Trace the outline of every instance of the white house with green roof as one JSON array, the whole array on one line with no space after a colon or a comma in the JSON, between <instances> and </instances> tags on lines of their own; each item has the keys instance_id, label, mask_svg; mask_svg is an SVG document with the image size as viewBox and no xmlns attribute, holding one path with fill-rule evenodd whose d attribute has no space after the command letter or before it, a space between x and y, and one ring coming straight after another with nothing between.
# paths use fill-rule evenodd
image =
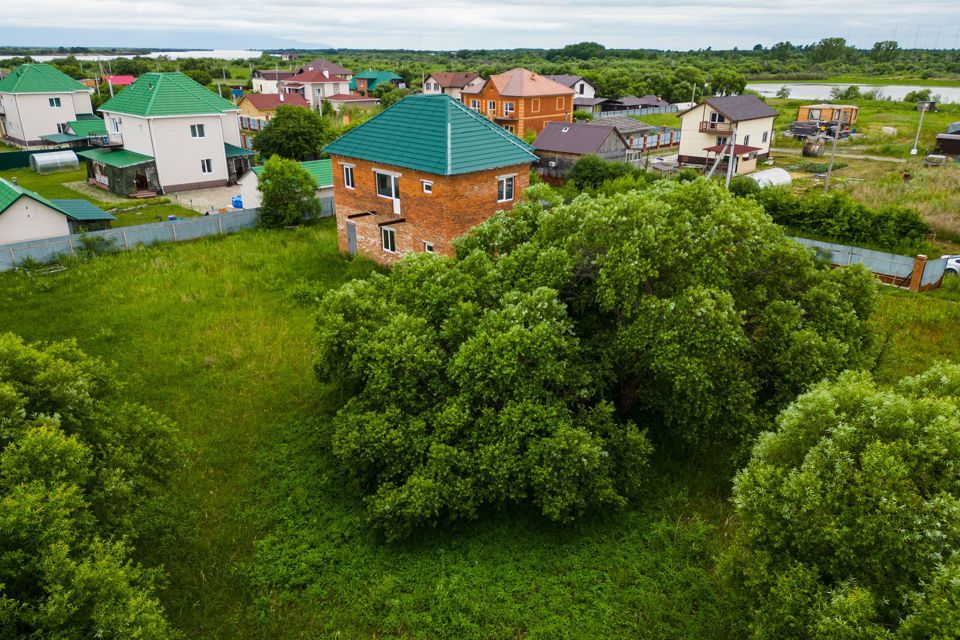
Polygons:
<instances>
[{"instance_id":1,"label":"white house with green roof","mask_svg":"<svg viewBox=\"0 0 960 640\"><path fill-rule=\"evenodd\" d=\"M78 82L49 64L21 64L0 81L0 135L7 141L20 146L41 145L43 136L67 133L69 122L79 120L81 116L92 115L91 94L93 90Z\"/></svg>"},{"instance_id":2,"label":"white house with green roof","mask_svg":"<svg viewBox=\"0 0 960 640\"><path fill-rule=\"evenodd\" d=\"M0 177L0 244L6 244L64 236L84 231L91 231L108 228L114 217L85 200L63 199L48 199Z\"/></svg>"},{"instance_id":3,"label":"white house with green roof","mask_svg":"<svg viewBox=\"0 0 960 640\"><path fill-rule=\"evenodd\" d=\"M143 196L234 184L249 169L252 152L241 148L238 107L181 73L147 73L104 104L100 109L106 124L106 134L102 139L102 148L79 152L88 162L88 178L92 182L122 195Z\"/></svg>"},{"instance_id":4,"label":"white house with green roof","mask_svg":"<svg viewBox=\"0 0 960 640\"><path fill-rule=\"evenodd\" d=\"M333 198L333 187L332 166L330 158L321 160L303 161L299 164L307 171L316 185L315 194L318 198ZM253 168L238 181L242 201L244 209L259 208L261 204L261 195L259 189L260 179L264 166L258 166Z\"/></svg>"}]
</instances>

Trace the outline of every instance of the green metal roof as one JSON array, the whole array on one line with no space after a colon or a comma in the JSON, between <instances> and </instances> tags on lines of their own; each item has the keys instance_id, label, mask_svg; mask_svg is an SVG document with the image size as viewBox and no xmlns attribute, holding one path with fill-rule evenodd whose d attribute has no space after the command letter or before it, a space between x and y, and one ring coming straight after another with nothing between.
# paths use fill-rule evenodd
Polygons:
<instances>
[{"instance_id":1,"label":"green metal roof","mask_svg":"<svg viewBox=\"0 0 960 640\"><path fill-rule=\"evenodd\" d=\"M209 114L218 114L239 109L234 104L212 92L182 73L172 72L168 73L147 73L102 105L101 112L112 112L146 117Z\"/></svg>"},{"instance_id":2,"label":"green metal roof","mask_svg":"<svg viewBox=\"0 0 960 640\"><path fill-rule=\"evenodd\" d=\"M47 206L72 219L80 221L89 220L116 219L111 215L84 200L50 200L34 192L14 184L0 177L0 214L22 197L27 197Z\"/></svg>"},{"instance_id":3,"label":"green metal roof","mask_svg":"<svg viewBox=\"0 0 960 640\"><path fill-rule=\"evenodd\" d=\"M112 167L121 168L142 164L155 161L153 157L123 149L118 149L114 150L97 148L77 152L77 156L92 160Z\"/></svg>"},{"instance_id":4,"label":"green metal roof","mask_svg":"<svg viewBox=\"0 0 960 640\"><path fill-rule=\"evenodd\" d=\"M330 154L414 169L440 175L454 175L513 165L530 163L536 160L532 147L460 102L444 94L408 96L327 146L324 150Z\"/></svg>"},{"instance_id":5,"label":"green metal roof","mask_svg":"<svg viewBox=\"0 0 960 640\"><path fill-rule=\"evenodd\" d=\"M387 71L366 70L356 75L349 83L349 87L352 91L357 89L356 79L359 78L367 80L367 88L371 91L377 88L380 83L387 82L394 80L402 80L402 77L393 72Z\"/></svg>"},{"instance_id":6,"label":"green metal roof","mask_svg":"<svg viewBox=\"0 0 960 640\"><path fill-rule=\"evenodd\" d=\"M54 199L50 201L55 204L61 212L65 213L69 217L78 221L105 220L115 220L115 217L86 200L80 199Z\"/></svg>"},{"instance_id":7,"label":"green metal roof","mask_svg":"<svg viewBox=\"0 0 960 640\"><path fill-rule=\"evenodd\" d=\"M324 160L304 161L299 163L311 176L319 188L333 186L332 166L332 162L329 158ZM252 171L259 177L263 170L263 166L252 167Z\"/></svg>"},{"instance_id":8,"label":"green metal roof","mask_svg":"<svg viewBox=\"0 0 960 640\"><path fill-rule=\"evenodd\" d=\"M225 142L225 153L227 158L252 156L257 154L254 151L246 149Z\"/></svg>"},{"instance_id":9,"label":"green metal roof","mask_svg":"<svg viewBox=\"0 0 960 640\"><path fill-rule=\"evenodd\" d=\"M77 121L96 120L103 120L92 113L76 114Z\"/></svg>"},{"instance_id":10,"label":"green metal roof","mask_svg":"<svg viewBox=\"0 0 960 640\"><path fill-rule=\"evenodd\" d=\"M106 126L104 121L99 119L93 120L80 120L67 122L69 129L73 131L75 135L86 138L92 135L107 135Z\"/></svg>"},{"instance_id":11,"label":"green metal roof","mask_svg":"<svg viewBox=\"0 0 960 640\"><path fill-rule=\"evenodd\" d=\"M17 94L26 93L42 93L87 92L91 90L49 64L30 63L21 65L0 81L0 92Z\"/></svg>"},{"instance_id":12,"label":"green metal roof","mask_svg":"<svg viewBox=\"0 0 960 640\"><path fill-rule=\"evenodd\" d=\"M59 133L55 134L49 134L40 136L40 139L49 142L56 144L61 144L85 140L86 136L81 137L76 135L64 133Z\"/></svg>"}]
</instances>

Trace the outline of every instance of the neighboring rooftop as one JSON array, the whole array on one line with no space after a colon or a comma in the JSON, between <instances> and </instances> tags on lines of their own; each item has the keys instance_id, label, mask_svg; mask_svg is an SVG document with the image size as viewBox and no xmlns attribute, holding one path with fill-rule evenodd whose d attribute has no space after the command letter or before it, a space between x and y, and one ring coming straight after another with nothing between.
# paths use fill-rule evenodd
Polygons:
<instances>
[{"instance_id":1,"label":"neighboring rooftop","mask_svg":"<svg viewBox=\"0 0 960 640\"><path fill-rule=\"evenodd\" d=\"M462 88L474 80L480 77L478 73L474 72L436 72L431 74L427 77L432 77L443 88Z\"/></svg>"},{"instance_id":2,"label":"neighboring rooftop","mask_svg":"<svg viewBox=\"0 0 960 640\"><path fill-rule=\"evenodd\" d=\"M642 97L628 96L612 100L611 102L619 103L625 107L630 108L663 107L669 106L668 102L657 96L653 95L647 95Z\"/></svg>"},{"instance_id":3,"label":"neighboring rooftop","mask_svg":"<svg viewBox=\"0 0 960 640\"><path fill-rule=\"evenodd\" d=\"M446 94L420 94L406 97L379 114L347 133L323 149L330 154L414 169L438 175L456 175L507 166L530 163L536 160L532 147Z\"/></svg>"},{"instance_id":4,"label":"neighboring rooftop","mask_svg":"<svg viewBox=\"0 0 960 640\"><path fill-rule=\"evenodd\" d=\"M369 96L362 96L354 94L335 94L326 98L328 101L345 102L378 102L380 99Z\"/></svg>"},{"instance_id":5,"label":"neighboring rooftop","mask_svg":"<svg viewBox=\"0 0 960 640\"><path fill-rule=\"evenodd\" d=\"M404 79L394 72L384 71L366 70L356 75L350 82L349 86L350 90L357 90L357 79L363 79L367 81L367 87L370 91L375 90L381 83L391 83L395 81L401 81Z\"/></svg>"},{"instance_id":6,"label":"neighboring rooftop","mask_svg":"<svg viewBox=\"0 0 960 640\"><path fill-rule=\"evenodd\" d=\"M754 95L747 94L742 95L705 98L703 102L732 122L739 122L770 117L776 117L780 114ZM699 105L695 105L692 109L696 109ZM682 115L690 110L678 114Z\"/></svg>"},{"instance_id":7,"label":"neighboring rooftop","mask_svg":"<svg viewBox=\"0 0 960 640\"><path fill-rule=\"evenodd\" d=\"M126 86L132 84L137 79L132 75L105 75L100 78L102 82L108 82L115 86Z\"/></svg>"},{"instance_id":8,"label":"neighboring rooftop","mask_svg":"<svg viewBox=\"0 0 960 640\"><path fill-rule=\"evenodd\" d=\"M100 163L117 168L123 168L147 163L154 162L154 158L150 156L123 149L94 148L76 152L76 155Z\"/></svg>"},{"instance_id":9,"label":"neighboring rooftop","mask_svg":"<svg viewBox=\"0 0 960 640\"><path fill-rule=\"evenodd\" d=\"M577 75L562 74L560 75L548 75L542 76L552 80L557 83L567 87L573 88L576 83L583 79L583 76Z\"/></svg>"},{"instance_id":10,"label":"neighboring rooftop","mask_svg":"<svg viewBox=\"0 0 960 640\"><path fill-rule=\"evenodd\" d=\"M49 207L74 220L80 221L85 220L113 220L115 217L96 207L85 200L50 200L32 191L12 183L4 178L0 178L0 215L22 197L26 197Z\"/></svg>"},{"instance_id":11,"label":"neighboring rooftop","mask_svg":"<svg viewBox=\"0 0 960 640\"><path fill-rule=\"evenodd\" d=\"M72 121L67 123L69 128L76 136L87 137L91 135L106 135L107 132L105 122L100 119L94 119L92 120L82 120Z\"/></svg>"},{"instance_id":12,"label":"neighboring rooftop","mask_svg":"<svg viewBox=\"0 0 960 640\"><path fill-rule=\"evenodd\" d=\"M623 135L628 135L637 133L654 131L657 128L645 123L637 120L629 116L619 115L605 116L594 120L586 124L595 125L602 125L613 126Z\"/></svg>"},{"instance_id":13,"label":"neighboring rooftop","mask_svg":"<svg viewBox=\"0 0 960 640\"><path fill-rule=\"evenodd\" d=\"M134 83L102 105L101 111L147 117L158 116L214 114L238 110L235 105L207 89L181 72L169 72L167 73L147 73L137 79Z\"/></svg>"},{"instance_id":14,"label":"neighboring rooftop","mask_svg":"<svg viewBox=\"0 0 960 640\"><path fill-rule=\"evenodd\" d=\"M285 84L289 82L312 83L326 83L347 82L346 75L332 74L325 70L315 70L307 70L283 80Z\"/></svg>"},{"instance_id":15,"label":"neighboring rooftop","mask_svg":"<svg viewBox=\"0 0 960 640\"><path fill-rule=\"evenodd\" d=\"M612 134L627 148L627 144L614 126L610 125L593 125L581 123L548 122L534 141L533 146L536 151L541 151L582 155L597 153Z\"/></svg>"},{"instance_id":16,"label":"neighboring rooftop","mask_svg":"<svg viewBox=\"0 0 960 640\"><path fill-rule=\"evenodd\" d=\"M32 93L41 93L90 92L90 89L49 64L33 63L20 65L0 81L0 93L11 93L15 94Z\"/></svg>"},{"instance_id":17,"label":"neighboring rooftop","mask_svg":"<svg viewBox=\"0 0 960 640\"><path fill-rule=\"evenodd\" d=\"M326 70L332 76L337 75L341 76L352 75L352 71L326 59L317 59L301 66L296 72L299 73L310 71L321 71Z\"/></svg>"},{"instance_id":18,"label":"neighboring rooftop","mask_svg":"<svg viewBox=\"0 0 960 640\"><path fill-rule=\"evenodd\" d=\"M503 73L490 76L488 82L492 82L502 96L521 97L550 96L557 95L574 95L573 89L556 82L545 76L539 75L525 68L515 68Z\"/></svg>"},{"instance_id":19,"label":"neighboring rooftop","mask_svg":"<svg viewBox=\"0 0 960 640\"><path fill-rule=\"evenodd\" d=\"M257 109L263 111L273 110L281 106L309 107L309 105L303 96L298 93L272 94L262 94L248 93L241 99L248 101Z\"/></svg>"},{"instance_id":20,"label":"neighboring rooftop","mask_svg":"<svg viewBox=\"0 0 960 640\"><path fill-rule=\"evenodd\" d=\"M329 187L333 185L332 166L332 161L328 158L323 160L303 161L299 163L309 174L319 188ZM259 178L264 168L263 166L252 167L252 170Z\"/></svg>"},{"instance_id":21,"label":"neighboring rooftop","mask_svg":"<svg viewBox=\"0 0 960 640\"><path fill-rule=\"evenodd\" d=\"M268 80L282 80L290 77L294 75L294 71L268 70L255 70L255 77L257 77Z\"/></svg>"}]
</instances>

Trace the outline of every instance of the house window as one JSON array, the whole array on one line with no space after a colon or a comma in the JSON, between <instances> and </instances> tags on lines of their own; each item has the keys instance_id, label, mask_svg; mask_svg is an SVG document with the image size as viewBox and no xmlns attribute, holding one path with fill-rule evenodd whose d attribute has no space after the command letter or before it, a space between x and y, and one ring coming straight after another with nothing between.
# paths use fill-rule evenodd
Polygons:
<instances>
[{"instance_id":1,"label":"house window","mask_svg":"<svg viewBox=\"0 0 960 640\"><path fill-rule=\"evenodd\" d=\"M561 110L565 108L565 99L562 97L558 97L556 103L556 109Z\"/></svg>"},{"instance_id":2,"label":"house window","mask_svg":"<svg viewBox=\"0 0 960 640\"><path fill-rule=\"evenodd\" d=\"M428 194L433 192L432 191L433 183L430 181L423 180L422 183L423 192Z\"/></svg>"},{"instance_id":3,"label":"house window","mask_svg":"<svg viewBox=\"0 0 960 640\"><path fill-rule=\"evenodd\" d=\"M55 98L49 98L48 100L50 108L51 107L57 108L61 107L61 98L57 97L53 97Z\"/></svg>"},{"instance_id":4,"label":"house window","mask_svg":"<svg viewBox=\"0 0 960 640\"><path fill-rule=\"evenodd\" d=\"M504 102L503 106L503 110L504 116L510 116L514 112L515 106L513 102Z\"/></svg>"},{"instance_id":5,"label":"house window","mask_svg":"<svg viewBox=\"0 0 960 640\"><path fill-rule=\"evenodd\" d=\"M511 133L514 133L515 131L514 125L506 124L508 125L504 125L504 129Z\"/></svg>"},{"instance_id":6,"label":"house window","mask_svg":"<svg viewBox=\"0 0 960 640\"><path fill-rule=\"evenodd\" d=\"M498 202L504 202L513 200L514 196L514 184L515 178L514 174L509 176L504 176L498 177Z\"/></svg>"},{"instance_id":7,"label":"house window","mask_svg":"<svg viewBox=\"0 0 960 640\"><path fill-rule=\"evenodd\" d=\"M399 181L399 176L380 172L376 172L376 183L378 196L396 200L400 198Z\"/></svg>"},{"instance_id":8,"label":"house window","mask_svg":"<svg viewBox=\"0 0 960 640\"><path fill-rule=\"evenodd\" d=\"M121 120L118 118L111 117L108 119L110 131L112 133L120 133L120 126Z\"/></svg>"},{"instance_id":9,"label":"house window","mask_svg":"<svg viewBox=\"0 0 960 640\"><path fill-rule=\"evenodd\" d=\"M538 113L540 110L540 99L535 97L532 101L532 106L531 108L533 113Z\"/></svg>"},{"instance_id":10,"label":"house window","mask_svg":"<svg viewBox=\"0 0 960 640\"><path fill-rule=\"evenodd\" d=\"M722 123L726 121L723 115L716 112L711 112L710 117L710 123Z\"/></svg>"},{"instance_id":11,"label":"house window","mask_svg":"<svg viewBox=\"0 0 960 640\"><path fill-rule=\"evenodd\" d=\"M583 95L585 91L585 85L584 83L580 83L579 88L579 94Z\"/></svg>"},{"instance_id":12,"label":"house window","mask_svg":"<svg viewBox=\"0 0 960 640\"><path fill-rule=\"evenodd\" d=\"M190 124L191 138L205 138L205 124Z\"/></svg>"},{"instance_id":13,"label":"house window","mask_svg":"<svg viewBox=\"0 0 960 640\"><path fill-rule=\"evenodd\" d=\"M212 165L212 159L202 159L201 162L201 172L204 174L210 174L213 172Z\"/></svg>"},{"instance_id":14,"label":"house window","mask_svg":"<svg viewBox=\"0 0 960 640\"><path fill-rule=\"evenodd\" d=\"M434 246L432 242L427 241L423 241L423 248L425 252L434 253Z\"/></svg>"},{"instance_id":15,"label":"house window","mask_svg":"<svg viewBox=\"0 0 960 640\"><path fill-rule=\"evenodd\" d=\"M821 109L811 109L808 113L808 120L820 120L821 116Z\"/></svg>"},{"instance_id":16,"label":"house window","mask_svg":"<svg viewBox=\"0 0 960 640\"><path fill-rule=\"evenodd\" d=\"M383 226L385 227L381 227L381 241L383 250L388 252L395 253L396 251L396 237L395 230L389 227Z\"/></svg>"},{"instance_id":17,"label":"house window","mask_svg":"<svg viewBox=\"0 0 960 640\"><path fill-rule=\"evenodd\" d=\"M489 100L488 103L488 113L492 114L496 112L496 101L494 100Z\"/></svg>"},{"instance_id":18,"label":"house window","mask_svg":"<svg viewBox=\"0 0 960 640\"><path fill-rule=\"evenodd\" d=\"M58 133L64 134L67 133L68 125L69 124L63 123L61 124L57 124L57 129Z\"/></svg>"},{"instance_id":19,"label":"house window","mask_svg":"<svg viewBox=\"0 0 960 640\"><path fill-rule=\"evenodd\" d=\"M756 159L757 155L757 153L755 152L751 152L748 157L749 160L753 160Z\"/></svg>"},{"instance_id":20,"label":"house window","mask_svg":"<svg viewBox=\"0 0 960 640\"><path fill-rule=\"evenodd\" d=\"M750 136L749 134L744 136L743 143L745 145L749 145Z\"/></svg>"},{"instance_id":21,"label":"house window","mask_svg":"<svg viewBox=\"0 0 960 640\"><path fill-rule=\"evenodd\" d=\"M477 99L472 99L471 102L471 108L477 111L481 110L480 109L480 101Z\"/></svg>"},{"instance_id":22,"label":"house window","mask_svg":"<svg viewBox=\"0 0 960 640\"><path fill-rule=\"evenodd\" d=\"M768 136L769 132L765 131L764 131L762 135L762 142L766 143L768 140Z\"/></svg>"},{"instance_id":23,"label":"house window","mask_svg":"<svg viewBox=\"0 0 960 640\"><path fill-rule=\"evenodd\" d=\"M343 172L344 184L346 188L351 189L355 189L354 174L354 167L351 165L343 165Z\"/></svg>"},{"instance_id":24,"label":"house window","mask_svg":"<svg viewBox=\"0 0 960 640\"><path fill-rule=\"evenodd\" d=\"M716 140L716 144L719 145L726 145L727 143L727 138L725 137L717 137Z\"/></svg>"}]
</instances>

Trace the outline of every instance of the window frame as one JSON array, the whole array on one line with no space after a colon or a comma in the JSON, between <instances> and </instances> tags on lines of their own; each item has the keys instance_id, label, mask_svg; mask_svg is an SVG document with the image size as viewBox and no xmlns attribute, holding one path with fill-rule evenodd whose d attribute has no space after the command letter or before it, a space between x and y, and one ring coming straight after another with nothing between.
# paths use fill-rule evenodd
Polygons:
<instances>
[{"instance_id":1,"label":"window frame","mask_svg":"<svg viewBox=\"0 0 960 640\"><path fill-rule=\"evenodd\" d=\"M62 108L62 102L60 97L52 97L48 98L49 108Z\"/></svg>"},{"instance_id":2,"label":"window frame","mask_svg":"<svg viewBox=\"0 0 960 640\"><path fill-rule=\"evenodd\" d=\"M762 137L762 143L764 143L768 142L769 136L769 131L764 131Z\"/></svg>"},{"instance_id":3,"label":"window frame","mask_svg":"<svg viewBox=\"0 0 960 640\"><path fill-rule=\"evenodd\" d=\"M515 199L516 181L517 174L509 174L505 175L497 176L497 202L499 203L512 201ZM507 185L509 185L509 197L507 197Z\"/></svg>"},{"instance_id":4,"label":"window frame","mask_svg":"<svg viewBox=\"0 0 960 640\"><path fill-rule=\"evenodd\" d=\"M511 116L516 110L515 102L511 101L503 101L503 116L507 117Z\"/></svg>"},{"instance_id":5,"label":"window frame","mask_svg":"<svg viewBox=\"0 0 960 640\"><path fill-rule=\"evenodd\" d=\"M490 114L495 114L496 112L496 107L497 105L496 100L488 100L487 103L487 112Z\"/></svg>"},{"instance_id":6,"label":"window frame","mask_svg":"<svg viewBox=\"0 0 960 640\"><path fill-rule=\"evenodd\" d=\"M394 254L398 253L396 249L396 230L388 226L380 226L381 236L381 247L383 251ZM386 246L388 245L387 238L389 238L389 243L390 247Z\"/></svg>"},{"instance_id":7,"label":"window frame","mask_svg":"<svg viewBox=\"0 0 960 640\"><path fill-rule=\"evenodd\" d=\"M556 102L556 109L561 110L565 109L565 98L562 96L558 96Z\"/></svg>"},{"instance_id":8,"label":"window frame","mask_svg":"<svg viewBox=\"0 0 960 640\"><path fill-rule=\"evenodd\" d=\"M531 101L531 113L539 113L540 109L540 98L533 98Z\"/></svg>"},{"instance_id":9,"label":"window frame","mask_svg":"<svg viewBox=\"0 0 960 640\"><path fill-rule=\"evenodd\" d=\"M746 146L747 145L749 145L750 135L751 134L746 134L744 137L742 144Z\"/></svg>"},{"instance_id":10,"label":"window frame","mask_svg":"<svg viewBox=\"0 0 960 640\"><path fill-rule=\"evenodd\" d=\"M213 168L212 159L201 159L201 173L205 175L209 175L214 173Z\"/></svg>"},{"instance_id":11,"label":"window frame","mask_svg":"<svg viewBox=\"0 0 960 640\"><path fill-rule=\"evenodd\" d=\"M431 253L435 253L434 242L424 240L422 243L424 252Z\"/></svg>"},{"instance_id":12,"label":"window frame","mask_svg":"<svg viewBox=\"0 0 960 640\"><path fill-rule=\"evenodd\" d=\"M471 109L473 109L478 112L481 110L481 101L478 99L471 99Z\"/></svg>"},{"instance_id":13,"label":"window frame","mask_svg":"<svg viewBox=\"0 0 960 640\"><path fill-rule=\"evenodd\" d=\"M204 123L190 124L190 131L192 139L202 139L206 138L205 131L205 127Z\"/></svg>"},{"instance_id":14,"label":"window frame","mask_svg":"<svg viewBox=\"0 0 960 640\"><path fill-rule=\"evenodd\" d=\"M421 180L422 188L423 193L428 194L433 194L433 182L428 180Z\"/></svg>"},{"instance_id":15,"label":"window frame","mask_svg":"<svg viewBox=\"0 0 960 640\"><path fill-rule=\"evenodd\" d=\"M399 179L402 174L378 169L374 169L375 177L375 188L377 197L392 200L400 200L400 192ZM391 191L392 195L385 195L381 193L380 176L384 176L390 179Z\"/></svg>"},{"instance_id":16,"label":"window frame","mask_svg":"<svg viewBox=\"0 0 960 640\"><path fill-rule=\"evenodd\" d=\"M355 165L349 164L342 164L342 174L345 188L352 190L355 190ZM349 180L347 179L349 174Z\"/></svg>"}]
</instances>

